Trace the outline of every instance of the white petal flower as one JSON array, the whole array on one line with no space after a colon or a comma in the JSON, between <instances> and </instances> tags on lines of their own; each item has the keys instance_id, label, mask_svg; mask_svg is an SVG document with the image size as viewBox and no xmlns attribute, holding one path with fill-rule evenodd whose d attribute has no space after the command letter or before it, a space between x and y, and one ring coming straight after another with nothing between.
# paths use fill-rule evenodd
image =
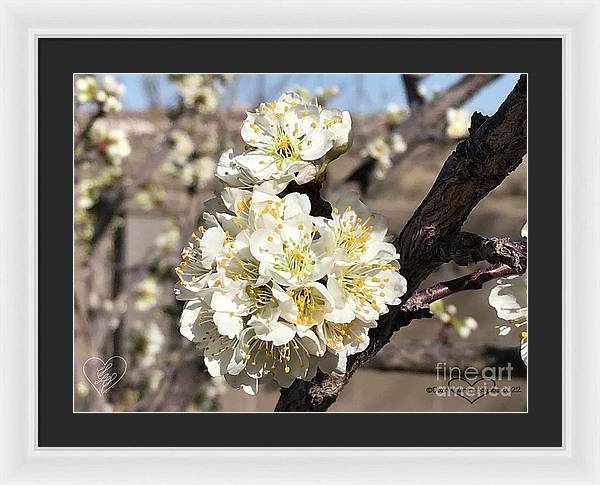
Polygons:
<instances>
[{"instance_id":1,"label":"white petal flower","mask_svg":"<svg viewBox=\"0 0 600 485\"><path fill-rule=\"evenodd\" d=\"M213 320L220 334L234 339L243 329L243 317L248 314L249 298L243 298L243 292L241 295L235 294L238 292L228 292L226 293L217 291L213 295L211 302L211 307L214 311Z\"/></svg>"},{"instance_id":2,"label":"white petal flower","mask_svg":"<svg viewBox=\"0 0 600 485\"><path fill-rule=\"evenodd\" d=\"M114 112L120 112L122 109L122 104L116 97L112 96L108 96L104 102L102 106L103 111L107 113Z\"/></svg>"},{"instance_id":3,"label":"white petal flower","mask_svg":"<svg viewBox=\"0 0 600 485\"><path fill-rule=\"evenodd\" d=\"M402 135L398 133L394 133L391 137L391 144L392 152L396 154L400 154L406 152L408 147Z\"/></svg>"},{"instance_id":4,"label":"white petal flower","mask_svg":"<svg viewBox=\"0 0 600 485\"><path fill-rule=\"evenodd\" d=\"M253 328L258 338L267 342L271 342L276 346L284 345L292 340L296 334L296 330L295 326L279 319L280 309L275 306L267 306L264 311L252 316L248 322L248 326Z\"/></svg>"},{"instance_id":5,"label":"white petal flower","mask_svg":"<svg viewBox=\"0 0 600 485\"><path fill-rule=\"evenodd\" d=\"M346 349L339 351L332 351L329 348L322 356L311 356L311 361L308 375L305 378L305 380L311 380L315 375L317 370L320 370L326 374L331 375L338 378L343 376L346 371L348 353Z\"/></svg>"},{"instance_id":6,"label":"white petal flower","mask_svg":"<svg viewBox=\"0 0 600 485\"><path fill-rule=\"evenodd\" d=\"M278 341L285 338L286 329L279 329L278 321L280 313L280 309L273 295L271 286L265 285L257 285L251 281L247 281L240 285L233 285L222 291L216 291L212 298L211 307L215 312L213 316L214 321L221 334L226 335L232 338L240 334L245 324L261 329L256 333L260 333L265 340Z\"/></svg>"},{"instance_id":7,"label":"white petal flower","mask_svg":"<svg viewBox=\"0 0 600 485\"><path fill-rule=\"evenodd\" d=\"M180 321L180 333L186 338L197 344L198 349L203 352L205 363L209 372L213 377L239 373L243 367L233 358L238 344L238 338L230 338L220 334L213 320L214 311L210 307L211 293L205 295L206 299L189 300L184 307Z\"/></svg>"},{"instance_id":8,"label":"white petal flower","mask_svg":"<svg viewBox=\"0 0 600 485\"><path fill-rule=\"evenodd\" d=\"M386 108L386 113L389 121L395 124L399 124L405 120L410 114L409 110L405 107L401 107L394 103L389 103Z\"/></svg>"},{"instance_id":9,"label":"white petal flower","mask_svg":"<svg viewBox=\"0 0 600 485\"><path fill-rule=\"evenodd\" d=\"M528 342L527 335L526 332L524 336L522 336L520 347L520 354L522 359L526 366L527 364L528 366Z\"/></svg>"},{"instance_id":10,"label":"white petal flower","mask_svg":"<svg viewBox=\"0 0 600 485\"><path fill-rule=\"evenodd\" d=\"M103 78L103 90L110 96L118 98L123 96L125 92L125 86L117 81L114 77L109 75Z\"/></svg>"},{"instance_id":11,"label":"white petal flower","mask_svg":"<svg viewBox=\"0 0 600 485\"><path fill-rule=\"evenodd\" d=\"M252 150L240 156L238 162L256 176L264 180L281 177L293 172L298 172L313 161L320 159L333 147L335 136L321 121L319 107L308 105L288 106L284 103L278 103L283 105L283 112L278 112L278 104L274 102L270 109L264 106L262 112L248 113L241 132L242 138Z\"/></svg>"},{"instance_id":12,"label":"white petal flower","mask_svg":"<svg viewBox=\"0 0 600 485\"><path fill-rule=\"evenodd\" d=\"M338 109L322 109L320 114L321 118L321 122L333 136L333 148L327 155L328 161L332 161L347 151L352 146L351 118L348 111L342 111Z\"/></svg>"},{"instance_id":13,"label":"white petal flower","mask_svg":"<svg viewBox=\"0 0 600 485\"><path fill-rule=\"evenodd\" d=\"M184 166L188 159L194 151L195 147L191 138L187 132L179 129L174 129L169 135L169 142L171 143L172 147L168 160L180 167Z\"/></svg>"},{"instance_id":14,"label":"white petal flower","mask_svg":"<svg viewBox=\"0 0 600 485\"><path fill-rule=\"evenodd\" d=\"M198 292L208 287L209 283L213 286L219 286L220 282L215 276L217 267L217 259L223 246L232 241L220 226L211 227L205 230L201 225L198 229L200 236L194 232L188 244L181 253L182 261L176 269L180 282L180 286L193 292Z\"/></svg>"},{"instance_id":15,"label":"white petal flower","mask_svg":"<svg viewBox=\"0 0 600 485\"><path fill-rule=\"evenodd\" d=\"M105 155L108 161L115 165L120 165L122 160L131 154L131 148L125 134L122 130L116 129L108 130L103 124L95 123L91 131L90 137L96 148L99 152Z\"/></svg>"},{"instance_id":16,"label":"white petal flower","mask_svg":"<svg viewBox=\"0 0 600 485\"><path fill-rule=\"evenodd\" d=\"M511 332L512 328L511 326L506 325L503 325L494 327L498 329L498 333L500 336L504 336L509 334Z\"/></svg>"},{"instance_id":17,"label":"white petal flower","mask_svg":"<svg viewBox=\"0 0 600 485\"><path fill-rule=\"evenodd\" d=\"M230 152L223 156L219 163L217 176L230 186L249 188L261 184L261 190L275 194L281 192L293 178L299 185L311 181L327 164L347 150L351 144L351 121L349 113L334 109L322 109L319 105L307 104L297 93L284 93L279 100L260 104L256 111L248 113L241 130L241 135L248 147L247 151L237 156Z\"/></svg>"},{"instance_id":18,"label":"white petal flower","mask_svg":"<svg viewBox=\"0 0 600 485\"><path fill-rule=\"evenodd\" d=\"M160 292L160 288L157 280L153 277L148 277L136 284L135 291L135 308L139 311L147 311L155 307L158 303L158 299Z\"/></svg>"},{"instance_id":19,"label":"white petal flower","mask_svg":"<svg viewBox=\"0 0 600 485\"><path fill-rule=\"evenodd\" d=\"M328 290L323 284L316 282L312 282L296 286L291 286L285 291L275 283L273 286L273 295L280 303L281 317L291 323L295 324L296 328L303 331L323 324L326 315L333 310L334 305L334 301Z\"/></svg>"},{"instance_id":20,"label":"white petal flower","mask_svg":"<svg viewBox=\"0 0 600 485\"><path fill-rule=\"evenodd\" d=\"M328 277L327 287L336 302L336 308L327 316L328 320L344 323L349 322L355 317L365 322L376 321L380 315L388 312L388 305L396 305L400 303L400 298L407 291L406 281L397 270L397 263L354 263L336 262L332 274Z\"/></svg>"},{"instance_id":21,"label":"white petal flower","mask_svg":"<svg viewBox=\"0 0 600 485\"><path fill-rule=\"evenodd\" d=\"M270 376L266 376L261 379L250 377L246 372L242 372L236 375L226 374L224 377L226 381L229 385L235 389L241 389L247 394L253 396L257 394L259 389L259 381L262 381L264 386L265 381L268 381Z\"/></svg>"},{"instance_id":22,"label":"white petal flower","mask_svg":"<svg viewBox=\"0 0 600 485\"><path fill-rule=\"evenodd\" d=\"M378 262L389 262L399 257L393 245L385 241L387 230L386 224L382 217L372 214L368 208L362 204L355 193L348 193L342 195L332 203L332 219L328 220L320 219L317 223L327 251L335 248L342 252L347 261L358 261L367 263Z\"/></svg>"},{"instance_id":23,"label":"white petal flower","mask_svg":"<svg viewBox=\"0 0 600 485\"><path fill-rule=\"evenodd\" d=\"M251 190L255 187L263 192L273 194L277 194L283 191L289 183L294 177L293 173L275 179L265 180L254 174L248 169L238 163L238 157L234 156L232 148L222 154L217 165L216 176L229 186Z\"/></svg>"},{"instance_id":24,"label":"white petal flower","mask_svg":"<svg viewBox=\"0 0 600 485\"><path fill-rule=\"evenodd\" d=\"M478 328L478 324L476 320L472 317L467 317L466 319L458 321L456 326L458 334L461 338L465 339L469 337L472 331L476 330Z\"/></svg>"},{"instance_id":25,"label":"white petal flower","mask_svg":"<svg viewBox=\"0 0 600 485\"><path fill-rule=\"evenodd\" d=\"M215 111L218 105L219 97L218 92L213 85L214 78L210 75L196 74L185 74L181 75L171 75L170 77L175 83L181 95L183 102L187 107L195 109L202 113L211 113Z\"/></svg>"},{"instance_id":26,"label":"white petal flower","mask_svg":"<svg viewBox=\"0 0 600 485\"><path fill-rule=\"evenodd\" d=\"M96 79L92 76L84 76L77 79L75 83L75 92L77 100L81 103L85 103L93 101L96 99L97 88L97 84Z\"/></svg>"},{"instance_id":27,"label":"white petal flower","mask_svg":"<svg viewBox=\"0 0 600 485\"><path fill-rule=\"evenodd\" d=\"M296 285L307 282L317 281L327 274L331 268L334 256L326 251L327 247L323 239L315 239L316 229L310 216L299 215L290 219L280 222L275 229L258 229L250 236L250 249L253 255L260 263L259 270L262 275L269 277L280 284L287 285Z\"/></svg>"},{"instance_id":28,"label":"white petal flower","mask_svg":"<svg viewBox=\"0 0 600 485\"><path fill-rule=\"evenodd\" d=\"M159 235L156 239L155 243L158 248L163 251L167 251L171 250L175 248L179 240L180 231L177 225L174 221L170 221L165 224L164 229Z\"/></svg>"},{"instance_id":29,"label":"white petal flower","mask_svg":"<svg viewBox=\"0 0 600 485\"><path fill-rule=\"evenodd\" d=\"M319 326L316 331L323 344L335 354L344 351L346 355L351 355L355 353L361 352L368 346L369 342L368 330L377 326L376 321L365 322L359 319L355 319L345 323L339 323L326 320L323 325Z\"/></svg>"},{"instance_id":30,"label":"white petal flower","mask_svg":"<svg viewBox=\"0 0 600 485\"><path fill-rule=\"evenodd\" d=\"M522 276L513 275L506 278L499 279L496 286L492 289L489 298L489 304L496 309L498 317L512 323L522 323L527 321L527 280L526 275Z\"/></svg>"},{"instance_id":31,"label":"white petal flower","mask_svg":"<svg viewBox=\"0 0 600 485\"><path fill-rule=\"evenodd\" d=\"M392 166L392 162L391 158L392 154L392 150L390 146L383 137L377 137L366 146L366 148L361 151L361 156L372 158L376 163L374 174L375 177L379 179L383 179L385 175Z\"/></svg>"},{"instance_id":32,"label":"white petal flower","mask_svg":"<svg viewBox=\"0 0 600 485\"><path fill-rule=\"evenodd\" d=\"M266 341L259 338L253 327L249 327L242 332L240 339L240 343L238 347L237 360L246 364L244 372L254 378L262 378L269 373L283 387L287 388L298 378L302 379L307 376L312 355L317 349L315 344L318 340L311 331L307 332L302 336L296 336L287 343L280 345L276 345L272 342Z\"/></svg>"},{"instance_id":33,"label":"white petal flower","mask_svg":"<svg viewBox=\"0 0 600 485\"><path fill-rule=\"evenodd\" d=\"M259 229L263 228L276 230L283 228L279 225L284 221L300 217L309 218L311 209L310 200L306 194L291 193L282 198L263 192L259 190L255 190L252 195L251 206L249 213L249 225L254 229Z\"/></svg>"},{"instance_id":34,"label":"white petal flower","mask_svg":"<svg viewBox=\"0 0 600 485\"><path fill-rule=\"evenodd\" d=\"M232 234L236 234L240 231L248 229L254 230L261 228L275 230L280 226L283 221L302 215L308 217L311 209L309 198L304 194L292 193L282 198L256 189L252 192L244 189L227 187L221 192L221 197L209 200L204 204L208 212L204 214L206 219L216 218L223 227Z\"/></svg>"}]
</instances>

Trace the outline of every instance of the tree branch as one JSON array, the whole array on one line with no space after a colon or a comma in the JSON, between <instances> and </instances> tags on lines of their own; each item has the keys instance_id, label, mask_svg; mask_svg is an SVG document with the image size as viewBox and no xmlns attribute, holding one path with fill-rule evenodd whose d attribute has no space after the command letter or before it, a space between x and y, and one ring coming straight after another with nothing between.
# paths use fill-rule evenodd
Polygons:
<instances>
[{"instance_id":1,"label":"tree branch","mask_svg":"<svg viewBox=\"0 0 600 485\"><path fill-rule=\"evenodd\" d=\"M461 142L446 161L430 191L401 232L396 245L401 256L402 272L407 279L410 293L441 264L447 261L440 255L440 248L445 246L447 241L455 239L466 219L478 202L501 183L521 163L526 150L527 98L527 82L525 76L521 76L515 87L494 115L488 118L473 130L468 138Z\"/></svg>"},{"instance_id":2,"label":"tree branch","mask_svg":"<svg viewBox=\"0 0 600 485\"><path fill-rule=\"evenodd\" d=\"M527 377L527 370L520 356L520 350L516 348L502 348L485 344L479 344L463 341L446 343L438 341L403 340L391 342L387 345L365 365L365 368L387 371L394 371L424 373L435 373L437 363L445 363L449 367L459 368L463 370L470 366L477 369L505 367L510 363L512 368L511 377Z\"/></svg>"},{"instance_id":3,"label":"tree branch","mask_svg":"<svg viewBox=\"0 0 600 485\"><path fill-rule=\"evenodd\" d=\"M408 284L405 301L409 299L421 283L438 267L446 261L440 255L440 247L457 237L464 222L477 203L504 180L521 162L526 150L527 98L527 82L524 74L497 112L490 118L476 118L478 125L447 159L429 193L408 222L395 242L400 255L401 271ZM363 352L349 357L345 375L339 378L329 376L319 372L311 382L297 381L288 389L283 389L275 411L327 411L354 372L387 343L396 330L409 324L414 317L414 313L396 306L380 319L377 327L371 330L369 346Z\"/></svg>"},{"instance_id":4,"label":"tree branch","mask_svg":"<svg viewBox=\"0 0 600 485\"><path fill-rule=\"evenodd\" d=\"M461 266L466 266L484 261L491 263L503 263L511 267L518 273L522 273L525 271L527 262L527 245L525 241L512 241L508 238L485 238L476 234L465 232L461 232L446 244L440 244L439 258L441 261L448 262L452 261Z\"/></svg>"},{"instance_id":5,"label":"tree branch","mask_svg":"<svg viewBox=\"0 0 600 485\"><path fill-rule=\"evenodd\" d=\"M481 289L486 282L515 274L515 270L509 266L500 263L455 279L438 283L426 289L417 291L410 297L402 307L402 311L415 311L426 308L433 302L444 298L456 293L469 290L476 290Z\"/></svg>"},{"instance_id":6,"label":"tree branch","mask_svg":"<svg viewBox=\"0 0 600 485\"><path fill-rule=\"evenodd\" d=\"M497 74L475 74L464 76L445 91L430 102L420 105L420 109L412 109L409 117L394 129L401 134L407 146L407 150L392 157L392 164L395 165L412 153L421 144L441 139L446 123L446 113L449 108L455 108L461 106L481 89L499 77ZM368 156L358 168L347 177L346 182L357 182L363 191L370 185L372 172L375 167L375 161Z\"/></svg>"},{"instance_id":7,"label":"tree branch","mask_svg":"<svg viewBox=\"0 0 600 485\"><path fill-rule=\"evenodd\" d=\"M408 103L412 110L420 108L426 101L419 91L419 84L423 76L411 74L401 74L402 81L406 92Z\"/></svg>"}]
</instances>

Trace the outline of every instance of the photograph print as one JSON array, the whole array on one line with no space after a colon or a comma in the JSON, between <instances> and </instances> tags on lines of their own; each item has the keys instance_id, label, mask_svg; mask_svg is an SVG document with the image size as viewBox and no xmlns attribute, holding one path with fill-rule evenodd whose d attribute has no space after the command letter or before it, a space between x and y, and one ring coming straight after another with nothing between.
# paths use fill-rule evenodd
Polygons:
<instances>
[{"instance_id":1,"label":"photograph print","mask_svg":"<svg viewBox=\"0 0 600 485\"><path fill-rule=\"evenodd\" d=\"M271 74L198 73L75 73L73 77L74 169L74 254L73 409L74 413L348 412L526 413L528 409L527 198L527 75L519 73Z\"/></svg>"}]
</instances>

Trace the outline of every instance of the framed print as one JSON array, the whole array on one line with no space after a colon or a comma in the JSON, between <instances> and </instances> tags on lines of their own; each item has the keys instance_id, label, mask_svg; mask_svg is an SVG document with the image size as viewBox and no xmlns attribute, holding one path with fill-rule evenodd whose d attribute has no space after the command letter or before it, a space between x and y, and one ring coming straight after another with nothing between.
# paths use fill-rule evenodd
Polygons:
<instances>
[{"instance_id":1,"label":"framed print","mask_svg":"<svg viewBox=\"0 0 600 485\"><path fill-rule=\"evenodd\" d=\"M80 32L63 23L48 25L44 4L34 16L20 4L3 5L3 45L15 37L15 51L3 50L3 137L5 152L2 219L11 236L3 240L2 259L10 280L3 275L3 376L4 482L69 483L183 482L200 476L209 483L285 481L402 482L464 481L463 468L483 475L500 457L516 473L502 482L544 481L598 483L598 392L593 379L598 367L591 344L599 331L591 323L599 219L593 210L598 171L587 166L597 153L598 93L591 87L599 68L577 45L598 46L598 5L592 2L569 8L530 2L547 22L527 32L498 6L469 10L468 21L444 7L435 12L409 2L398 8L382 2L364 8L362 18L326 2L314 25L304 17L285 29L266 20L289 18L301 7L292 1L284 14L268 1L243 6L174 4L162 8L187 19L175 28L154 4L128 27L119 23L136 9L132 5L114 7L123 17L91 19L69 12ZM248 15L244 21L223 22L228 7ZM289 474L291 461L300 465L303 477ZM186 20L202 12L202 27ZM100 3L91 2L89 14L103 11ZM489 22L492 11L505 32Z\"/></svg>"}]
</instances>

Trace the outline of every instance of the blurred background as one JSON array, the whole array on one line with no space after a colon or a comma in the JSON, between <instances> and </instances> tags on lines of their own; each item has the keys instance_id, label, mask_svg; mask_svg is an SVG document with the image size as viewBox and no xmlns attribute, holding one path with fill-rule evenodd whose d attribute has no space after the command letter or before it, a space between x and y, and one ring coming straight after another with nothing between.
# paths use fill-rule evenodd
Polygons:
<instances>
[{"instance_id":1,"label":"blurred background","mask_svg":"<svg viewBox=\"0 0 600 485\"><path fill-rule=\"evenodd\" d=\"M74 410L118 412L207 411L272 411L280 393L277 388L264 386L255 398L228 387L223 380L210 378L194 346L179 334L178 323L181 307L172 294L180 252L202 214L203 205L219 188L214 172L220 154L232 146L237 154L244 148L239 129L246 113L260 102L277 98L291 89L307 99L351 112L354 137L352 149L329 166L323 195L330 197L341 191L358 190L368 207L386 217L390 233L398 233L427 193L444 161L468 132L471 113L493 114L517 82L518 74L484 74L287 75L145 74L77 74L74 79L75 253ZM435 318L418 320L396 333L391 343L366 367L355 374L330 411L476 411L527 411L526 371L518 355L519 339L515 332L501 337L496 327L502 324L487 301L492 284L479 291L459 293L434 306ZM475 208L464 229L486 236L519 238L527 214L527 173L526 162ZM509 397L485 397L472 404L459 397L438 397L426 389L448 383L437 378L435 366L440 361L448 366L486 368L513 365L512 379L497 384L521 387ZM125 376L102 396L86 380L81 368L89 357L105 358L122 355L128 364ZM458 277L478 268L447 264L434 273L423 286Z\"/></svg>"}]
</instances>

